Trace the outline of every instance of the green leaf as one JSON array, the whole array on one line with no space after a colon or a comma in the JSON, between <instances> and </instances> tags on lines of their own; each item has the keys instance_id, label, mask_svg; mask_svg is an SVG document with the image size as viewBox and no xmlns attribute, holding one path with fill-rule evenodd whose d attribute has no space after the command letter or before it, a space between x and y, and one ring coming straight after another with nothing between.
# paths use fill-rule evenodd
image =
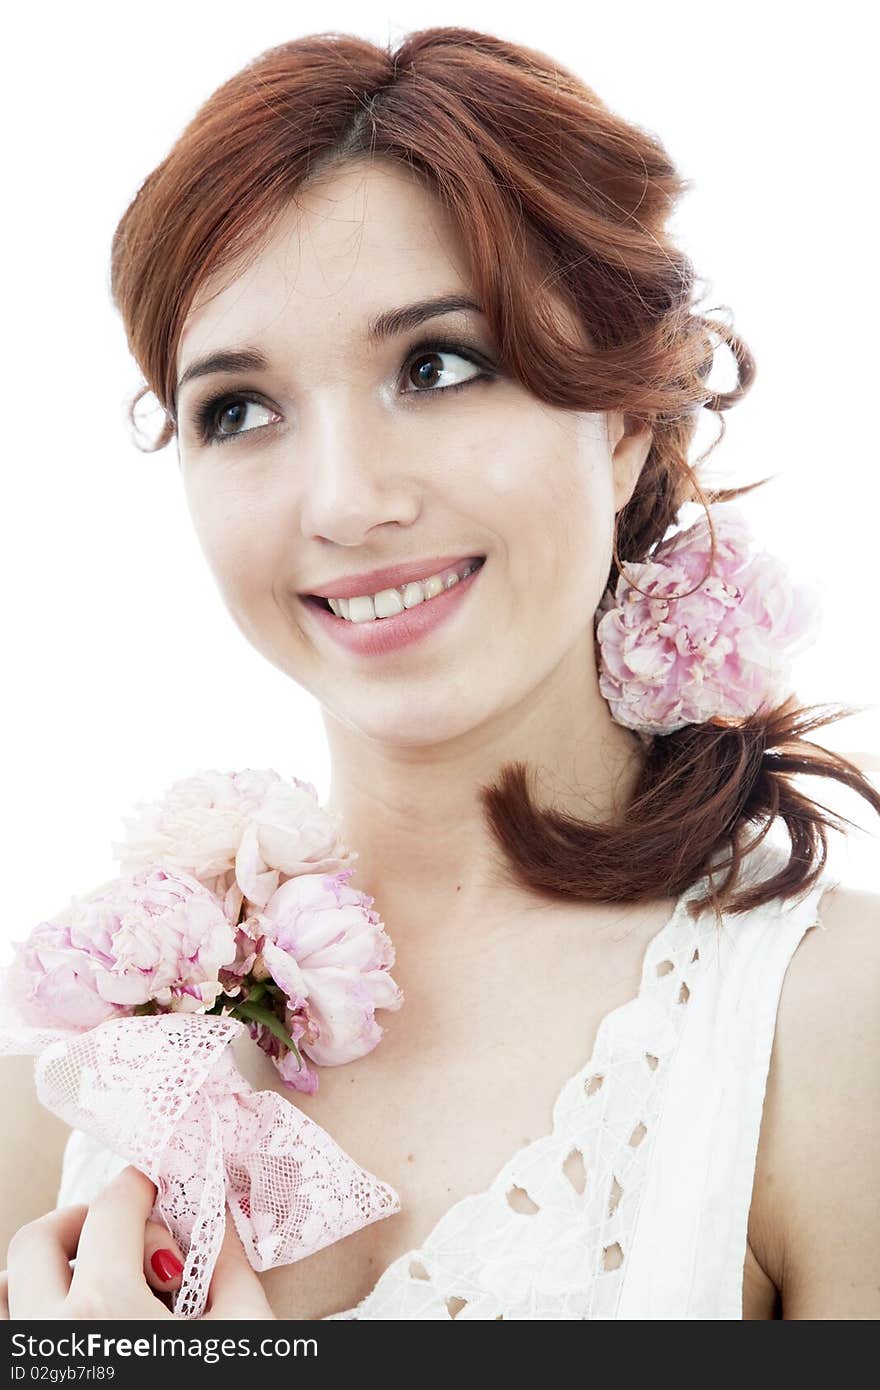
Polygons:
<instances>
[{"instance_id":1,"label":"green leaf","mask_svg":"<svg viewBox=\"0 0 880 1390\"><path fill-rule=\"evenodd\" d=\"M225 1009L236 1005L239 1001L237 996L232 996L222 993L216 997L214 1005L205 1013L213 1015L222 1015Z\"/></svg>"},{"instance_id":2,"label":"green leaf","mask_svg":"<svg viewBox=\"0 0 880 1390\"><path fill-rule=\"evenodd\" d=\"M264 1026L289 1049L293 1051L297 1059L299 1070L303 1064L302 1057L292 1037L278 1016L265 1006L248 1000L237 1005L231 1012L232 1017L245 1021L249 1019Z\"/></svg>"}]
</instances>

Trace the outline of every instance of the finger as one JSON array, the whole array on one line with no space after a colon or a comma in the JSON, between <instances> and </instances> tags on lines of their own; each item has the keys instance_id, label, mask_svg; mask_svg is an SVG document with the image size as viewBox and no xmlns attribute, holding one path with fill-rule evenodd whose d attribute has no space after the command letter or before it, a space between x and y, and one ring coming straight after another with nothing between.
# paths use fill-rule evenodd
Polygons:
<instances>
[{"instance_id":1,"label":"finger","mask_svg":"<svg viewBox=\"0 0 880 1390\"><path fill-rule=\"evenodd\" d=\"M150 1287L160 1293L174 1292L179 1289L185 1260L180 1248L163 1224L153 1221L148 1221L144 1233L144 1252L143 1267L146 1280Z\"/></svg>"},{"instance_id":2,"label":"finger","mask_svg":"<svg viewBox=\"0 0 880 1390\"><path fill-rule=\"evenodd\" d=\"M226 1226L223 1240L211 1280L205 1317L209 1319L273 1319L274 1315L256 1273L251 1266L234 1224L233 1217L227 1205L226 1212Z\"/></svg>"},{"instance_id":3,"label":"finger","mask_svg":"<svg viewBox=\"0 0 880 1390\"><path fill-rule=\"evenodd\" d=\"M9 1320L8 1293L8 1276L5 1270L0 1273L0 1320Z\"/></svg>"},{"instance_id":4,"label":"finger","mask_svg":"<svg viewBox=\"0 0 880 1390\"><path fill-rule=\"evenodd\" d=\"M79 1238L88 1212L87 1205L79 1204L54 1210L20 1228L10 1242L7 1259L7 1293L10 1319L20 1319L29 1317L44 1319L58 1309L67 1295L71 1282L70 1260L76 1256Z\"/></svg>"},{"instance_id":5,"label":"finger","mask_svg":"<svg viewBox=\"0 0 880 1390\"><path fill-rule=\"evenodd\" d=\"M109 1183L91 1203L80 1235L75 1269L71 1286L71 1291L105 1286L109 1283L117 1288L120 1282L141 1284L143 1269L144 1232L156 1198L156 1187L149 1178L132 1165L128 1165Z\"/></svg>"}]
</instances>

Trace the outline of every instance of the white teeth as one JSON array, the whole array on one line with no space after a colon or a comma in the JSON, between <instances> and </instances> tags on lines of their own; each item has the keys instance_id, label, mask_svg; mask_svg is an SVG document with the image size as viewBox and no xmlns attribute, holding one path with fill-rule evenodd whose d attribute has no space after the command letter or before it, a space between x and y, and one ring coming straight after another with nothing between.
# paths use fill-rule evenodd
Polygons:
<instances>
[{"instance_id":1,"label":"white teeth","mask_svg":"<svg viewBox=\"0 0 880 1390\"><path fill-rule=\"evenodd\" d=\"M423 581L417 581L406 584L403 589L403 601L405 608L410 608L428 599L436 596L443 591L444 585L441 576L435 575Z\"/></svg>"},{"instance_id":2,"label":"white teeth","mask_svg":"<svg viewBox=\"0 0 880 1390\"><path fill-rule=\"evenodd\" d=\"M386 589L378 593L373 600L373 605L376 617L389 617L403 611L405 604L398 589Z\"/></svg>"},{"instance_id":3,"label":"white teeth","mask_svg":"<svg viewBox=\"0 0 880 1390\"><path fill-rule=\"evenodd\" d=\"M369 596L357 596L347 601L348 612L346 616L353 622L361 622L375 618L373 599Z\"/></svg>"},{"instance_id":4,"label":"white teeth","mask_svg":"<svg viewBox=\"0 0 880 1390\"><path fill-rule=\"evenodd\" d=\"M408 583L401 588L389 588L371 596L359 596L348 599L327 599L334 614L352 622L367 622L395 615L422 602L429 600L466 577L480 566L476 563L465 565L460 572L454 571L446 574L445 580L442 574L431 576L425 580Z\"/></svg>"}]
</instances>

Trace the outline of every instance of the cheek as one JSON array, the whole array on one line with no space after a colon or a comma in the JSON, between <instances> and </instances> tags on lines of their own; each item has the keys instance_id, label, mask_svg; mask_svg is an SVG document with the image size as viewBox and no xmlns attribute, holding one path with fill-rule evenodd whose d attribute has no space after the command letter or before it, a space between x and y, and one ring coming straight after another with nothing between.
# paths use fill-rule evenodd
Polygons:
<instances>
[{"instance_id":1,"label":"cheek","mask_svg":"<svg viewBox=\"0 0 880 1390\"><path fill-rule=\"evenodd\" d=\"M611 563L615 517L612 473L607 453L591 442L589 448L582 445L558 463L558 484L554 490L554 505L557 510L557 563L560 581L568 592L577 593L579 605L586 611L594 611L604 591Z\"/></svg>"},{"instance_id":2,"label":"cheek","mask_svg":"<svg viewBox=\"0 0 880 1390\"><path fill-rule=\"evenodd\" d=\"M520 446L514 455L492 463L486 504L502 530L511 572L524 576L524 582L567 595L577 610L593 611L601 599L611 564L614 521L613 494L601 460L572 447L571 440L554 433L535 440L526 452Z\"/></svg>"},{"instance_id":3,"label":"cheek","mask_svg":"<svg viewBox=\"0 0 880 1390\"><path fill-rule=\"evenodd\" d=\"M271 599L272 574L269 569L271 561L267 553L265 528L248 526L245 511L231 512L214 506L195 510L193 522L201 549L225 605L238 619L248 614L252 617Z\"/></svg>"},{"instance_id":4,"label":"cheek","mask_svg":"<svg viewBox=\"0 0 880 1390\"><path fill-rule=\"evenodd\" d=\"M605 586L612 559L613 534L615 517L612 504L592 492L574 491L563 511L558 533L557 561L560 581L568 591L578 593L581 604L597 606Z\"/></svg>"},{"instance_id":5,"label":"cheek","mask_svg":"<svg viewBox=\"0 0 880 1390\"><path fill-rule=\"evenodd\" d=\"M271 577L265 574L258 556L259 552L246 552L242 549L228 548L219 556L214 568L223 596L228 606L235 611L255 613L266 600L270 592L269 586Z\"/></svg>"}]
</instances>

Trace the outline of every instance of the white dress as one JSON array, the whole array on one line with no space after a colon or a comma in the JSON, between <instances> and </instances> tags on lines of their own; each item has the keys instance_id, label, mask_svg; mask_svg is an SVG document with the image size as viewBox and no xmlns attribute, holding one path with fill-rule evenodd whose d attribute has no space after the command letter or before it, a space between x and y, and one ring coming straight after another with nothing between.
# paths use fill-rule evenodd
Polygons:
<instances>
[{"instance_id":1,"label":"white dress","mask_svg":"<svg viewBox=\"0 0 880 1390\"><path fill-rule=\"evenodd\" d=\"M806 932L815 925L822 894L842 880L828 865L814 887L797 900L777 900L742 915L725 915L720 931L711 908L694 920L684 909L708 884L703 877L679 897L671 917L646 947L638 995L603 1017L592 1056L557 1096L551 1133L524 1146L508 1160L489 1187L452 1205L420 1246L393 1261L361 1302L324 1320L429 1319L740 1319L747 1230L762 1111L781 988L790 960ZM58 1205L88 1202L125 1163L74 1129L65 1153ZM745 861L741 882L767 879L788 860L788 844L768 838Z\"/></svg>"}]
</instances>

